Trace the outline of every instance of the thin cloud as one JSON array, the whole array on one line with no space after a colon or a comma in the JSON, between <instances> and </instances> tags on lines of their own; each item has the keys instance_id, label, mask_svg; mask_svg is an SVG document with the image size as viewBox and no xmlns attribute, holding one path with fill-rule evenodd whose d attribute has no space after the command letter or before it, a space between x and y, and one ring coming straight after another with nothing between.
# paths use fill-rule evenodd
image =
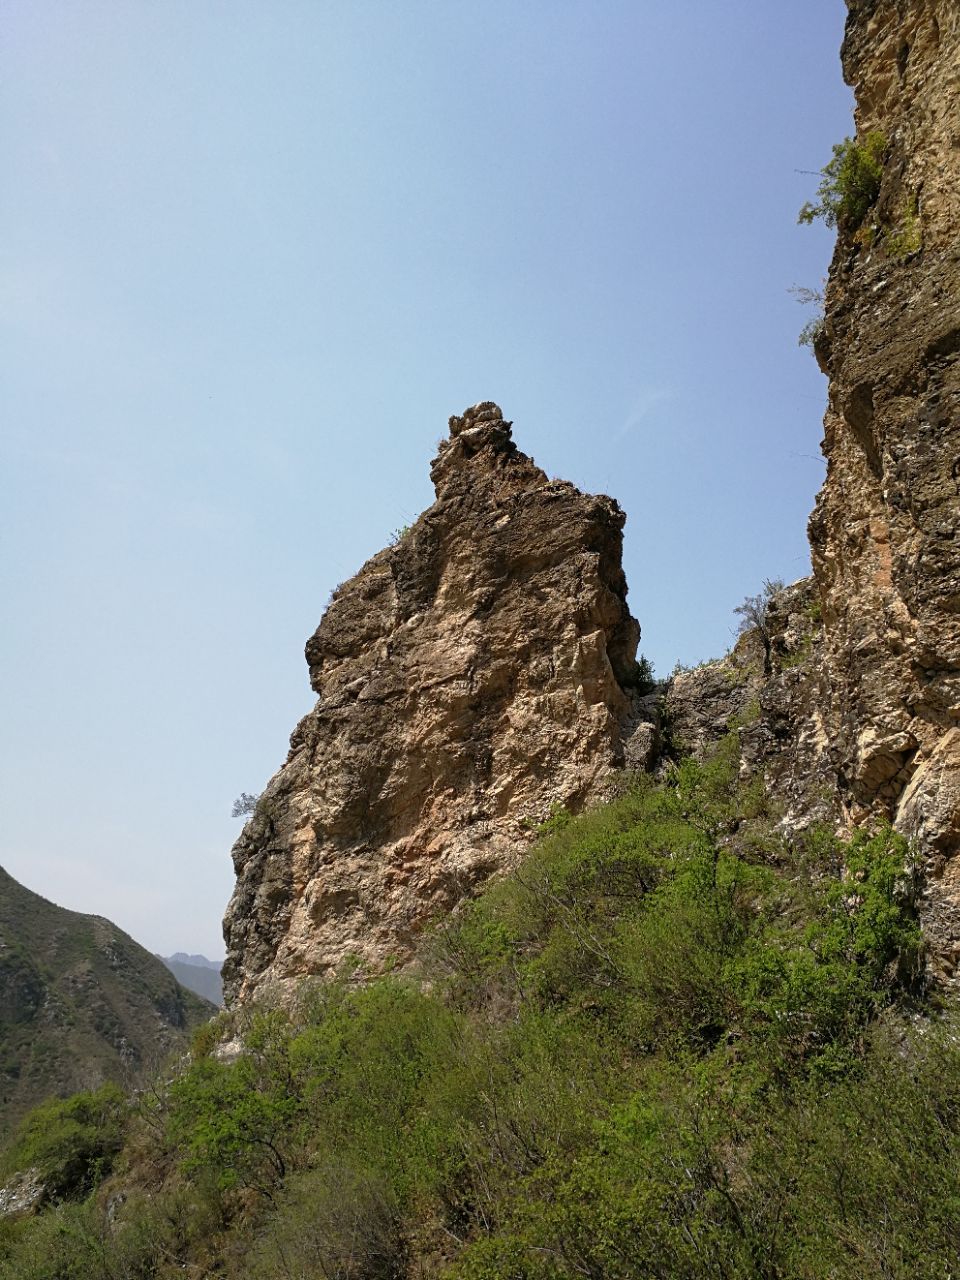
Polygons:
<instances>
[{"instance_id":1,"label":"thin cloud","mask_svg":"<svg viewBox=\"0 0 960 1280\"><path fill-rule=\"evenodd\" d=\"M626 419L618 430L613 434L613 442L618 443L639 426L647 419L655 408L675 398L675 394L671 389L661 388L648 388L637 397Z\"/></svg>"}]
</instances>

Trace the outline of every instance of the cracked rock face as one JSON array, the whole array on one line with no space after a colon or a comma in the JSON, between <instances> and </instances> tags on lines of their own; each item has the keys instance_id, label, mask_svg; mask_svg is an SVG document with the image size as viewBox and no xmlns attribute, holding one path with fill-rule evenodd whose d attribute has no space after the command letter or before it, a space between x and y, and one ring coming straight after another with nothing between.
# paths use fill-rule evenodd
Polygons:
<instances>
[{"instance_id":1,"label":"cracked rock face","mask_svg":"<svg viewBox=\"0 0 960 1280\"><path fill-rule=\"evenodd\" d=\"M816 353L831 382L823 445L829 470L810 523L814 570L823 610L825 674L830 693L824 708L845 807L853 821L881 813L918 841L930 878L927 923L944 975L952 974L960 952L960 512L960 10L954 0L851 0L842 55L845 78L856 89L858 134L880 131L887 140L879 198L859 230L841 225L827 289L825 323Z\"/></svg>"},{"instance_id":2,"label":"cracked rock face","mask_svg":"<svg viewBox=\"0 0 960 1280\"><path fill-rule=\"evenodd\" d=\"M288 760L271 780L232 853L238 880L223 923L228 952L224 975L228 1001L286 989L307 974L329 974L356 957L369 972L409 959L420 931L496 873L515 865L530 839L530 828L559 803L575 809L600 796L611 771L624 763L644 768L654 747L653 717L631 691L639 629L627 608L621 552L624 515L616 502L549 478L512 443L511 424L487 401L452 419L431 470L437 500L394 545L377 554L337 592L305 652L318 704L294 730Z\"/></svg>"}]
</instances>

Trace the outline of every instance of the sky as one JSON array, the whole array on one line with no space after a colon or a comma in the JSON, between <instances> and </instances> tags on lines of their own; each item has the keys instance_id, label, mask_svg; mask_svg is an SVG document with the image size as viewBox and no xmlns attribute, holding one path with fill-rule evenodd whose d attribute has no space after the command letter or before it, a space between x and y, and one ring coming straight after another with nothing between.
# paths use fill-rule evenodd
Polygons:
<instances>
[{"instance_id":1,"label":"sky","mask_svg":"<svg viewBox=\"0 0 960 1280\"><path fill-rule=\"evenodd\" d=\"M433 501L428 467L449 416L484 398L501 404L518 444L550 474L617 498L628 514L623 555L643 651L661 675L729 648L736 604L771 577L792 581L810 571L805 525L824 471L819 451L826 382L796 337L807 317L787 290L821 283L833 235L795 222L834 143L852 132L852 96L840 77L841 0L386 0L0 0L0 591L4 605L0 645L0 864L27 886L64 906L108 916L151 950L224 953L219 924L232 887L233 798L260 790L285 757L289 733L312 704L303 652L333 589Z\"/></svg>"}]
</instances>

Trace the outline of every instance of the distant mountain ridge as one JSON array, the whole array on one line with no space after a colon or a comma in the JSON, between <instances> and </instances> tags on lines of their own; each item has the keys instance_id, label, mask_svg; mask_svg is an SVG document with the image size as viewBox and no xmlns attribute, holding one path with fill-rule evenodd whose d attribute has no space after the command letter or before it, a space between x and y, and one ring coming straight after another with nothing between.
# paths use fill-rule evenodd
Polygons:
<instances>
[{"instance_id":1,"label":"distant mountain ridge","mask_svg":"<svg viewBox=\"0 0 960 1280\"><path fill-rule=\"evenodd\" d=\"M210 960L201 954L190 954L182 952L177 952L169 957L159 957L164 960L214 970L219 972L223 962Z\"/></svg>"},{"instance_id":2,"label":"distant mountain ridge","mask_svg":"<svg viewBox=\"0 0 960 1280\"><path fill-rule=\"evenodd\" d=\"M201 955L189 955L181 951L170 957L158 957L182 986L219 1006L223 1006L223 991L220 971L222 962L211 961Z\"/></svg>"},{"instance_id":3,"label":"distant mountain ridge","mask_svg":"<svg viewBox=\"0 0 960 1280\"><path fill-rule=\"evenodd\" d=\"M192 1028L215 1014L213 1005L180 985L165 965L108 920L63 909L29 890L0 868L0 1136L26 1111L46 1098L97 1087L106 1080L129 1082L187 1043Z\"/></svg>"}]
</instances>

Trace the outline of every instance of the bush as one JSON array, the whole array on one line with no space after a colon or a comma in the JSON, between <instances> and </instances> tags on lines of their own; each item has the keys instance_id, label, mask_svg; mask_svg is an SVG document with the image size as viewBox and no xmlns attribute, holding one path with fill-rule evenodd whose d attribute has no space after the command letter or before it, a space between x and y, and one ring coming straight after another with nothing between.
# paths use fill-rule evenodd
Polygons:
<instances>
[{"instance_id":1,"label":"bush","mask_svg":"<svg viewBox=\"0 0 960 1280\"><path fill-rule=\"evenodd\" d=\"M0 1272L20 1280L136 1280L181 1274L379 1280L414 1274L468 1280L700 1280L702 1276L940 1280L955 1273L960 1187L960 1053L954 1029L923 1018L920 947L907 845L889 829L841 840L818 829L786 843L758 782L741 782L739 736L731 732L708 762L682 761L661 782L640 778L609 804L580 816L554 814L524 862L438 929L418 985L395 977L317 985L289 1012L266 1009L242 1014L244 1052L232 1063L219 1062L202 1042L174 1080L157 1088L161 1105L126 1148L125 1200L104 1192L0 1232Z\"/></svg>"},{"instance_id":2,"label":"bush","mask_svg":"<svg viewBox=\"0 0 960 1280\"><path fill-rule=\"evenodd\" d=\"M96 1091L79 1093L65 1100L52 1100L36 1108L24 1119L4 1160L7 1170L35 1169L44 1188L46 1198L55 1201L81 1199L109 1173L122 1146L127 1117L126 1098L118 1086L109 1082Z\"/></svg>"},{"instance_id":3,"label":"bush","mask_svg":"<svg viewBox=\"0 0 960 1280\"><path fill-rule=\"evenodd\" d=\"M242 1270L243 1280L272 1280L286 1276L316 1276L320 1280L400 1280L405 1274L406 1249L396 1205L389 1186L334 1160L291 1181L282 1204L268 1217Z\"/></svg>"},{"instance_id":4,"label":"bush","mask_svg":"<svg viewBox=\"0 0 960 1280\"><path fill-rule=\"evenodd\" d=\"M896 261L902 261L920 249L922 244L922 229L919 214L919 203L915 196L903 206L900 223L895 230L888 231L884 239L884 246L888 255Z\"/></svg>"},{"instance_id":5,"label":"bush","mask_svg":"<svg viewBox=\"0 0 960 1280\"><path fill-rule=\"evenodd\" d=\"M822 169L817 203L806 202L798 215L798 222L811 223L820 217L828 227L838 227L846 232L858 229L878 196L883 172L883 156L888 141L882 133L874 131L868 134L862 144L847 136L842 143L834 145L832 158Z\"/></svg>"}]
</instances>

